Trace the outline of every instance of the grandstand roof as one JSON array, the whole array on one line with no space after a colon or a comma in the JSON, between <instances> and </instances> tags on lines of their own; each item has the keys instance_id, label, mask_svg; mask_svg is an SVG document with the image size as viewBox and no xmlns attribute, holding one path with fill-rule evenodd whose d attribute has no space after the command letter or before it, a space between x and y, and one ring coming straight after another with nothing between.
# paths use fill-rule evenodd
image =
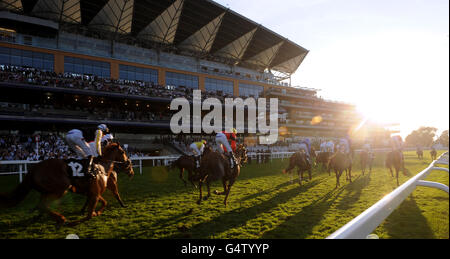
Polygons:
<instances>
[{"instance_id":1,"label":"grandstand roof","mask_svg":"<svg viewBox=\"0 0 450 259\"><path fill-rule=\"evenodd\" d=\"M0 9L5 9L31 16L49 19L65 25L74 25L94 31L108 32L99 35L111 37L115 40L122 40L151 43L152 47L158 46L162 49L171 49L185 55L193 55L197 57L249 68L261 71L269 69L289 74L294 73L300 65L307 54L308 50L253 21L211 0L54 0L0 0ZM65 29L72 26L60 26Z\"/></svg>"}]
</instances>

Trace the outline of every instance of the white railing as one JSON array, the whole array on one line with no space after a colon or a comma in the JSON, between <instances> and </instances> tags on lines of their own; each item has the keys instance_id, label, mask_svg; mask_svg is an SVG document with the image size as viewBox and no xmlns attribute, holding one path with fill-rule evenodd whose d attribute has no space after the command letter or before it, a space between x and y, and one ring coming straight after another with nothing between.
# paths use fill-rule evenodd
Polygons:
<instances>
[{"instance_id":1,"label":"white railing","mask_svg":"<svg viewBox=\"0 0 450 259\"><path fill-rule=\"evenodd\" d=\"M133 167L139 167L139 172L142 176L143 170L143 161L152 161L152 166L163 166L161 165L168 166L169 162L177 159L181 156L157 156L153 157L130 157L130 160L133 161ZM28 173L28 165L33 164L39 163L40 161L17 160L11 161L0 161L0 165L18 165L18 171L8 172L0 172L0 176L3 175L14 175L19 174L19 181L22 182L23 174Z\"/></svg>"},{"instance_id":2,"label":"white railing","mask_svg":"<svg viewBox=\"0 0 450 259\"><path fill-rule=\"evenodd\" d=\"M269 155L270 156L269 158L270 160L275 159L281 159L283 160L287 158L289 158L296 152L280 152L264 153L251 152L247 153L247 156L253 160L256 160L261 162L263 162L261 161Z\"/></svg>"},{"instance_id":3,"label":"white railing","mask_svg":"<svg viewBox=\"0 0 450 259\"><path fill-rule=\"evenodd\" d=\"M181 155L176 155L172 156L136 157L129 157L133 162L133 167L138 167L141 175L143 174L143 161L152 161L152 166L165 166L169 165L169 162L177 160ZM19 175L19 181L22 182L23 174L26 174L28 171L28 165L33 164L39 163L41 161L16 160L11 161L0 161L0 165L18 165L18 171L8 172L0 172L0 176L3 175ZM289 158L295 152L275 152L271 153L247 153L253 159L258 159L258 161L262 161L265 155L270 154L270 159L282 159Z\"/></svg>"},{"instance_id":4,"label":"white railing","mask_svg":"<svg viewBox=\"0 0 450 259\"><path fill-rule=\"evenodd\" d=\"M425 181L423 180L429 175L431 171L437 170L442 171L449 172L448 168L436 167L437 164L445 165L449 164L448 152L447 152L430 164L430 166L415 176L386 196L374 205L328 237L326 239L366 239L370 233L378 227L418 186L423 186L437 188L445 191L449 194L449 187L443 184Z\"/></svg>"}]
</instances>

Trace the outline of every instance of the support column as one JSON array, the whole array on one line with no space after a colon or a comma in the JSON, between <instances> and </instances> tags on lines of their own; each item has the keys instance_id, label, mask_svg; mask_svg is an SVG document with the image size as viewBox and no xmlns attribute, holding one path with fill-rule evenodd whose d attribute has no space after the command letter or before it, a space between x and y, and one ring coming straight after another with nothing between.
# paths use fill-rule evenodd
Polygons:
<instances>
[{"instance_id":1,"label":"support column","mask_svg":"<svg viewBox=\"0 0 450 259\"><path fill-rule=\"evenodd\" d=\"M117 61L111 61L110 64L110 70L111 78L115 80L118 80L119 78L119 65Z\"/></svg>"},{"instance_id":2,"label":"support column","mask_svg":"<svg viewBox=\"0 0 450 259\"><path fill-rule=\"evenodd\" d=\"M160 68L158 70L158 84L162 86L165 86L166 84L166 71L164 69Z\"/></svg>"},{"instance_id":3,"label":"support column","mask_svg":"<svg viewBox=\"0 0 450 259\"><path fill-rule=\"evenodd\" d=\"M205 88L205 77L204 75L200 75L199 78L199 90L202 90L200 91L204 92L206 91Z\"/></svg>"},{"instance_id":4,"label":"support column","mask_svg":"<svg viewBox=\"0 0 450 259\"><path fill-rule=\"evenodd\" d=\"M54 56L54 72L59 74L60 73L64 73L64 55L61 53L55 53Z\"/></svg>"},{"instance_id":5,"label":"support column","mask_svg":"<svg viewBox=\"0 0 450 259\"><path fill-rule=\"evenodd\" d=\"M233 92L235 97L239 97L239 81L235 79L233 81Z\"/></svg>"}]
</instances>

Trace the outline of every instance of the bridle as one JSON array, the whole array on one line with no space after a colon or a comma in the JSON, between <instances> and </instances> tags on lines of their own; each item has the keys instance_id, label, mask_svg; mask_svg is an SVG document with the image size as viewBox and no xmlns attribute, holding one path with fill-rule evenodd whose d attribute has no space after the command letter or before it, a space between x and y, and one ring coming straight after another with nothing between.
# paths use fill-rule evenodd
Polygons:
<instances>
[{"instance_id":1,"label":"bridle","mask_svg":"<svg viewBox=\"0 0 450 259\"><path fill-rule=\"evenodd\" d=\"M114 163L112 164L116 165L120 165L121 168L123 166L122 170L123 169L128 171L132 171L132 163L130 159L126 155L126 160L124 161L120 161L107 159L103 159L104 162ZM121 147L119 146L118 145L118 149L122 155L126 153L125 152L119 148Z\"/></svg>"}]
</instances>

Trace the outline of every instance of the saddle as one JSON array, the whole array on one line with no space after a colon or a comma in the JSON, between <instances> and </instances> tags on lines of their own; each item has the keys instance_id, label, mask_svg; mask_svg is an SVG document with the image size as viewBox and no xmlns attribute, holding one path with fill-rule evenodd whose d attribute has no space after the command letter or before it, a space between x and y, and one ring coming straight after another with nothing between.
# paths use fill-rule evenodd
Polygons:
<instances>
[{"instance_id":1,"label":"saddle","mask_svg":"<svg viewBox=\"0 0 450 259\"><path fill-rule=\"evenodd\" d=\"M85 158L87 159L68 159L64 160L70 170L69 171L69 177L72 178L78 178L76 179L85 178L95 178L95 177L97 173L97 168L94 166L92 166L93 170L90 171L92 172L88 172L89 168L90 158ZM92 162L92 165L96 164L95 163L95 158Z\"/></svg>"}]
</instances>

